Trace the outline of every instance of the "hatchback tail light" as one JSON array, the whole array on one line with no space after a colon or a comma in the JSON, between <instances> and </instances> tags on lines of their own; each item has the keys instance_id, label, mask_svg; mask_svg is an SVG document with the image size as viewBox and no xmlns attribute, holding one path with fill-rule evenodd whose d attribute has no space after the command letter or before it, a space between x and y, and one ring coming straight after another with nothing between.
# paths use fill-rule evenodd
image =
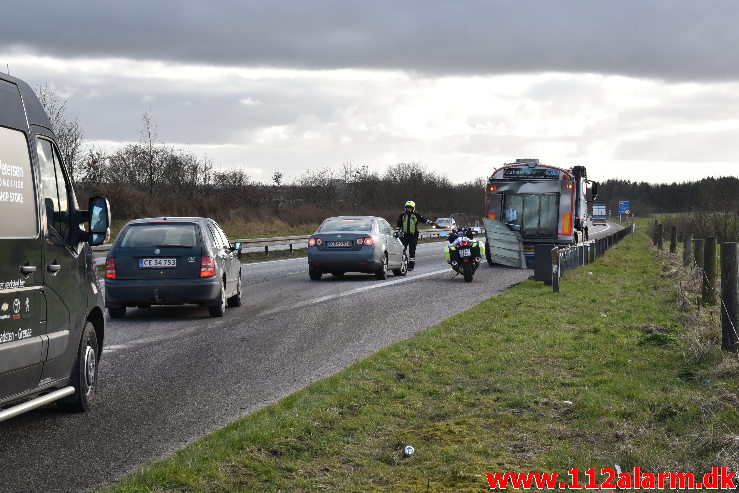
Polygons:
<instances>
[{"instance_id":1,"label":"hatchback tail light","mask_svg":"<svg viewBox=\"0 0 739 493\"><path fill-rule=\"evenodd\" d=\"M116 274L115 259L111 257L112 258L107 258L105 264L105 278L108 279L116 279Z\"/></svg>"},{"instance_id":2,"label":"hatchback tail light","mask_svg":"<svg viewBox=\"0 0 739 493\"><path fill-rule=\"evenodd\" d=\"M205 256L201 258L201 262L200 277L203 278L211 277L215 276L215 260L211 257Z\"/></svg>"}]
</instances>

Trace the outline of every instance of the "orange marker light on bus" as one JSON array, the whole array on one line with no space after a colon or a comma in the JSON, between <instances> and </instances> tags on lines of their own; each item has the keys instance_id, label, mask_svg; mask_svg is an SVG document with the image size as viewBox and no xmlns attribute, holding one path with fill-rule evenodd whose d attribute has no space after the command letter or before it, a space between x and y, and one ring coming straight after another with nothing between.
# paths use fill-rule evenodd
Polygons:
<instances>
[{"instance_id":1,"label":"orange marker light on bus","mask_svg":"<svg viewBox=\"0 0 739 493\"><path fill-rule=\"evenodd\" d=\"M568 236L572 234L572 214L563 214L562 219L562 230L561 234L565 236Z\"/></svg>"},{"instance_id":2,"label":"orange marker light on bus","mask_svg":"<svg viewBox=\"0 0 739 493\"><path fill-rule=\"evenodd\" d=\"M497 216L495 215L497 214L489 214L486 216L490 219L495 220Z\"/></svg>"}]
</instances>

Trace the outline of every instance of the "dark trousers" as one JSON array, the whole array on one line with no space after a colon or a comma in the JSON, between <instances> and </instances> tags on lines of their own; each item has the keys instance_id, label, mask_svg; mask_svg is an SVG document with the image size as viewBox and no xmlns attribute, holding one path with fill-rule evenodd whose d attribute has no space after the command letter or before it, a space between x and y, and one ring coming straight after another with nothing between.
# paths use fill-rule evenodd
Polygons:
<instances>
[{"instance_id":1,"label":"dark trousers","mask_svg":"<svg viewBox=\"0 0 739 493\"><path fill-rule=\"evenodd\" d=\"M415 261L415 253L418 240L418 236L416 235L405 234L401 240L403 244L407 249L410 262L411 261Z\"/></svg>"}]
</instances>

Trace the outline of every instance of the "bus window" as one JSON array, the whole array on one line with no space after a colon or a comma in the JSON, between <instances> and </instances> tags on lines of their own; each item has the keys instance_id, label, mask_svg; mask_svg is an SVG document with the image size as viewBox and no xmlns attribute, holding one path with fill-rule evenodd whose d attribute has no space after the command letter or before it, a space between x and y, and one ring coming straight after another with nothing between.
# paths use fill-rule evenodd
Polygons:
<instances>
[{"instance_id":1,"label":"bus window","mask_svg":"<svg viewBox=\"0 0 739 493\"><path fill-rule=\"evenodd\" d=\"M558 217L558 193L546 193L544 194L506 194L503 221L510 228L516 231L520 231L524 237L553 237L557 235Z\"/></svg>"}]
</instances>

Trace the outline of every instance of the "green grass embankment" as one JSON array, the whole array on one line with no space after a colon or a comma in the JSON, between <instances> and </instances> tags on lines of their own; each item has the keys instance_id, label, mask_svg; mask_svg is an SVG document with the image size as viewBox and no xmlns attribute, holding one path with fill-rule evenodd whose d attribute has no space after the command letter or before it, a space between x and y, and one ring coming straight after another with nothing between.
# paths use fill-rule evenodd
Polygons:
<instances>
[{"instance_id":1,"label":"green grass embankment","mask_svg":"<svg viewBox=\"0 0 739 493\"><path fill-rule=\"evenodd\" d=\"M169 458L145 467L110 489L117 492L169 491L400 491L404 492L482 491L487 488L485 473L553 471L563 473L574 467L621 467L624 471L640 465L643 470L705 472L710 465L730 465L739 423L737 384L734 374L706 376L711 361L687 363L675 278L664 275L660 256L650 247L645 224L635 238L627 238L592 265L570 273L562 281L559 295L538 282L528 281L358 363L332 377L311 386L207 436ZM411 444L417 451L410 457L402 455L403 446Z\"/></svg>"}]
</instances>

